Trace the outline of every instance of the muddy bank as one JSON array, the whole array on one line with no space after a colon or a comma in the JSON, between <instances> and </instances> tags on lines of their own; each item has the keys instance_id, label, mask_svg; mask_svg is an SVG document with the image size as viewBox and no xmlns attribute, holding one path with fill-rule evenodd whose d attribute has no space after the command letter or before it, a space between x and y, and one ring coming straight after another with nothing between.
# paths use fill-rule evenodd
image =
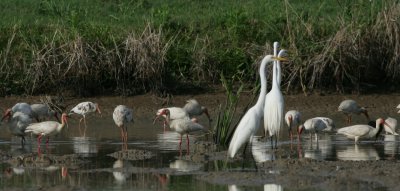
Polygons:
<instances>
[{"instance_id":1,"label":"muddy bank","mask_svg":"<svg viewBox=\"0 0 400 191\"><path fill-rule=\"evenodd\" d=\"M282 129L280 137L280 146L273 160L257 163L257 172L250 158L239 155L234 159L226 160L226 149L205 141L203 137L194 137L190 150L190 154L186 155L186 145L183 146L182 156L179 156L178 147L179 136L175 136L168 131L164 132L161 124L152 124L157 108L172 106L183 106L188 98L195 98L203 105L208 107L212 118L216 119L219 105L225 102L225 92L216 92L212 94L175 96L169 99L160 98L150 95L143 95L131 97L105 97L79 98L66 98L65 103L68 110L81 101L94 101L100 104L103 116L93 115L88 118L88 126L87 135L90 140L75 139L78 135L77 119L71 118L69 125L69 129L63 132L52 145L55 151L60 150L57 158L44 159L43 166L54 164L72 166L71 175L80 175L79 173L90 175L109 176L108 181L113 173L121 171L128 172L137 176L150 177L149 182L153 181L154 174L177 176L194 177L194 182L204 182L221 185L256 186L272 183L280 185L286 190L400 190L397 181L400 176L399 167L399 139L394 137L389 141L385 139L376 144L372 142L365 142L355 147L354 142L338 136L332 136L322 137L318 152L333 157L335 161L317 160L303 158L308 150L307 135L304 136L302 151L290 148L288 135L286 126ZM337 128L344 127L344 115L336 111L340 102L345 99L354 99L362 106L368 106L369 113L372 119L390 116L398 119L396 107L400 102L400 98L397 94L379 95L319 95L315 94L307 96L300 95L284 95L286 110L296 109L302 112L303 120L318 116L324 116L332 118L335 122ZM126 104L134 109L135 124L129 127L129 152L120 152L120 133L112 119L112 112L117 104ZM9 144L10 136L5 128L0 136L5 142L3 147L10 150L0 150L0 159L4 162L12 160L11 164L20 164L21 158L12 155L13 145ZM19 102L37 103L40 97L7 97L0 100L0 111ZM345 161L339 158L339 154L356 153L363 156L363 151L372 156L366 159L372 161ZM29 170L43 167L29 161L40 160L30 153L35 153L35 148L23 157L24 165ZM79 153L89 153L92 161L105 160L97 163L101 166L82 167ZM252 94L244 93L241 97L237 111L238 116L243 112L245 107L250 100ZM367 123L366 117L357 115L353 117L353 123ZM252 151L265 153L266 140L260 140L258 145L261 149ZM198 123L208 124L207 117L201 116ZM244 170L240 167L243 160L246 164ZM122 163L121 167L114 168L115 163ZM111 153L116 159L106 156ZM35 138L31 145L36 145ZM90 178L82 180L90 182ZM13 143L19 144L19 139ZM102 165L105 161L110 164ZM75 152L79 154L69 155ZM61 143L56 141L66 141Z\"/></svg>"}]
</instances>

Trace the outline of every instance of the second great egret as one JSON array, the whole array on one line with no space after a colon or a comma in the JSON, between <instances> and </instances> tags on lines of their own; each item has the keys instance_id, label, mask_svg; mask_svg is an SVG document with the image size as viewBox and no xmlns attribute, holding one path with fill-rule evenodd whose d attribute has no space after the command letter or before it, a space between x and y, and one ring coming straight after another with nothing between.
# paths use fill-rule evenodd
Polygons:
<instances>
[{"instance_id":1,"label":"second great egret","mask_svg":"<svg viewBox=\"0 0 400 191\"><path fill-rule=\"evenodd\" d=\"M267 55L262 60L259 72L261 83L261 88L259 97L255 105L248 110L239 123L235 131L229 146L228 152L228 156L233 158L237 152L243 144L250 140L250 139L258 129L260 125L260 122L263 116L263 109L267 88L267 82L265 74L265 69L267 64L272 62L275 60L285 60L287 59L271 56L273 55Z\"/></svg>"},{"instance_id":2,"label":"second great egret","mask_svg":"<svg viewBox=\"0 0 400 191\"><path fill-rule=\"evenodd\" d=\"M264 107L264 123L265 135L268 131L271 141L271 145L274 149L273 137L275 137L275 148L277 148L277 141L281 127L283 126L284 116L284 101L283 96L280 90L280 78L281 72L280 61L278 60L274 63L273 67L272 88L268 94L266 95ZM286 54L286 50L281 50L278 55L279 58Z\"/></svg>"}]
</instances>

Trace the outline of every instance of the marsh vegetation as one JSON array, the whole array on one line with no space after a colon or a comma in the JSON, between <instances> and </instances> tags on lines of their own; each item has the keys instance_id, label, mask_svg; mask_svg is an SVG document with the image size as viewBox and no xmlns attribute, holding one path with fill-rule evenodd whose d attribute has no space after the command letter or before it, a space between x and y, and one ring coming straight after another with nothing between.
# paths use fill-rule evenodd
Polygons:
<instances>
[{"instance_id":1,"label":"marsh vegetation","mask_svg":"<svg viewBox=\"0 0 400 191\"><path fill-rule=\"evenodd\" d=\"M156 1L141 0L135 1L121 0L117 1L43 0L38 1L28 0L19 1L5 0L1 4L2 10L0 24L0 95L23 94L29 95L60 92L84 96L104 94L113 95L132 95L151 92L161 95L207 91L215 87L222 87L220 77L222 73L228 80L240 75L240 81L245 84L244 89L253 89L258 76L256 68L263 55L271 51L272 41L278 41L289 50L292 63L283 68L283 89L288 92L309 92L314 90L348 92L346 93L375 90L393 90L396 86L394 82L400 79L400 23L399 19L400 5L396 0L382 1L347 0L343 1L310 1L302 2L250 0L245 2L237 1ZM393 84L381 87L385 83Z\"/></svg>"}]
</instances>

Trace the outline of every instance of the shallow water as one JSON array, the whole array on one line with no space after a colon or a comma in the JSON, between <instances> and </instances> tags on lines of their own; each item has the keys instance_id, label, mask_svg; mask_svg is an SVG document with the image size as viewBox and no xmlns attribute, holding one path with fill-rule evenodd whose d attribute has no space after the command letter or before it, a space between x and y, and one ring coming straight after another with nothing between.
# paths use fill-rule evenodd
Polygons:
<instances>
[{"instance_id":1,"label":"shallow water","mask_svg":"<svg viewBox=\"0 0 400 191\"><path fill-rule=\"evenodd\" d=\"M252 146L247 149L244 159L226 162L223 158L218 158L214 160L189 160L186 156L186 138L183 139L182 148L182 153L179 152L179 135L168 130L164 132L161 123L153 125L152 121L154 109L143 110L135 116L135 124L129 126L129 137L128 150L144 150L152 152L153 156L149 159L135 160L118 159L108 155L121 150L120 132L115 126L112 120L111 115L114 99L109 104L103 107L103 116L96 115L89 117L85 136L83 136L84 127L79 128L78 119L73 118L69 120L69 124L58 137L50 139L50 144L47 149L44 142L40 145L44 155L51 155L60 156L74 154L85 160L77 164L50 164L20 165L4 161L0 166L0 187L4 190L141 190L285 190L284 186L277 184L274 179L267 180L268 184L262 183L246 184L222 181L206 181L197 177L208 173L220 171L245 172L257 172L252 158L258 163L283 159L299 159L308 158L325 161L399 160L400 156L399 136L385 135L378 141L363 141L358 145L342 136L334 134L321 134L317 145L315 140L311 141L307 134L303 135L301 143L291 142L287 136L286 132L281 135L278 152L271 150L269 141L256 136L253 140ZM37 153L37 143L34 137L28 139L28 144L21 148L19 138L11 138L3 124L0 136L0 149L14 156L30 153ZM200 134L190 135L190 153L197 153L199 144L205 141L206 137ZM339 128L343 116L334 113L333 117L335 121L339 121ZM279 168L266 172L270 174L281 173ZM205 123L204 116L199 122Z\"/></svg>"}]
</instances>

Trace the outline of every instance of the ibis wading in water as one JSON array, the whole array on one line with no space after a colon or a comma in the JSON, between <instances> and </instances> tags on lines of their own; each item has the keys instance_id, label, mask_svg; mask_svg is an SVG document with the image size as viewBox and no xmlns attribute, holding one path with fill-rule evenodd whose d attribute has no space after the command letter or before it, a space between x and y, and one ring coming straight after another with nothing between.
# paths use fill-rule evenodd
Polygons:
<instances>
[{"instance_id":1,"label":"ibis wading in water","mask_svg":"<svg viewBox=\"0 0 400 191\"><path fill-rule=\"evenodd\" d=\"M116 125L120 128L121 132L121 137L123 145L123 147L126 151L127 147L127 142L128 136L127 123L133 123L133 110L124 105L118 105L115 109L113 113L113 119Z\"/></svg>"},{"instance_id":2,"label":"ibis wading in water","mask_svg":"<svg viewBox=\"0 0 400 191\"><path fill-rule=\"evenodd\" d=\"M366 109L366 108L358 106L357 102L356 102L353 100L345 100L341 102L338 108L338 111L342 112L346 115L347 119L346 121L348 125L351 124L352 120L352 114L356 114L358 115L362 113L366 116L367 120L370 121L369 117L368 112Z\"/></svg>"},{"instance_id":3,"label":"ibis wading in water","mask_svg":"<svg viewBox=\"0 0 400 191\"><path fill-rule=\"evenodd\" d=\"M383 118L378 118L376 121L376 126L375 128L369 125L356 125L345 127L338 129L337 133L340 134L344 135L348 138L350 139L354 139L356 145L358 143L360 139L368 139L375 138L375 140L376 140L382 130L384 125L388 125L389 128L391 128L385 121Z\"/></svg>"},{"instance_id":4,"label":"ibis wading in water","mask_svg":"<svg viewBox=\"0 0 400 191\"><path fill-rule=\"evenodd\" d=\"M86 127L87 129L86 119L86 115L93 113L97 111L100 115L101 113L98 103L88 102L83 102L81 103L80 103L73 108L71 110L69 114L67 115L75 114L82 115L82 117L79 122L79 130L81 131L80 125L82 121L83 119L84 121L85 129L83 134L85 137Z\"/></svg>"},{"instance_id":5,"label":"ibis wading in water","mask_svg":"<svg viewBox=\"0 0 400 191\"><path fill-rule=\"evenodd\" d=\"M312 118L305 121L304 124L299 126L298 132L299 136L301 135L304 130L304 129L310 133L310 139L312 142L312 133L314 133L318 144L319 137L318 139L318 134L319 132L328 131L332 131L334 127L333 120L329 119L331 118L321 117L314 117L316 118Z\"/></svg>"},{"instance_id":6,"label":"ibis wading in water","mask_svg":"<svg viewBox=\"0 0 400 191\"><path fill-rule=\"evenodd\" d=\"M194 99L190 99L185 102L187 102L183 108L188 114L190 118L202 115L204 113L208 118L210 124L212 120L208 112L208 110L205 106L201 106L198 102L198 101Z\"/></svg>"},{"instance_id":7,"label":"ibis wading in water","mask_svg":"<svg viewBox=\"0 0 400 191\"><path fill-rule=\"evenodd\" d=\"M61 131L66 124L67 122L67 116L69 116L65 113L63 113L61 117L61 123L54 121L46 121L37 123L33 123L28 126L25 130L25 133L31 133L37 135L38 147L38 152L40 155L40 146L42 137L45 136L47 137L46 143L46 147L48 147L49 141L50 136L52 136L56 135L61 132Z\"/></svg>"},{"instance_id":8,"label":"ibis wading in water","mask_svg":"<svg viewBox=\"0 0 400 191\"><path fill-rule=\"evenodd\" d=\"M45 104L39 103L41 104L31 104L31 108L32 110L33 116L37 121L48 120L52 117L55 117L59 122L58 113L52 110Z\"/></svg>"},{"instance_id":9,"label":"ibis wading in water","mask_svg":"<svg viewBox=\"0 0 400 191\"><path fill-rule=\"evenodd\" d=\"M290 110L285 114L285 118L286 124L288 125L289 131L289 135L292 142L293 139L293 135L292 130L294 127L297 133L299 128L299 127L301 124L301 113L299 111L295 110ZM299 134L298 137L299 139Z\"/></svg>"},{"instance_id":10,"label":"ibis wading in water","mask_svg":"<svg viewBox=\"0 0 400 191\"><path fill-rule=\"evenodd\" d=\"M204 131L205 129L203 126L198 123L197 122L196 118L191 118L193 119L187 118L173 119L173 121L170 117L170 113L169 109L165 109L161 111L160 115L165 115L166 117L166 122L168 126L176 132L180 134L179 150L181 151L182 135L186 134L187 140L187 151L189 154L189 133L191 133L197 131Z\"/></svg>"},{"instance_id":11,"label":"ibis wading in water","mask_svg":"<svg viewBox=\"0 0 400 191\"><path fill-rule=\"evenodd\" d=\"M166 109L168 109L169 113L170 120L181 119L185 119L183 118L190 119L189 115L185 109L178 107L169 107L167 108L162 108L157 110L156 116L153 122L153 124L155 123L157 119L161 116L165 119L163 123L164 131L165 131L167 123L166 119L167 117L164 111Z\"/></svg>"},{"instance_id":12,"label":"ibis wading in water","mask_svg":"<svg viewBox=\"0 0 400 191\"><path fill-rule=\"evenodd\" d=\"M7 123L6 123L8 127L10 132L12 135L21 137L21 145L24 146L25 140L25 129L26 129L28 125L32 123L32 118L26 114L21 112L12 112L11 109L7 109L5 113L1 120L2 121L6 119L7 119Z\"/></svg>"}]
</instances>

